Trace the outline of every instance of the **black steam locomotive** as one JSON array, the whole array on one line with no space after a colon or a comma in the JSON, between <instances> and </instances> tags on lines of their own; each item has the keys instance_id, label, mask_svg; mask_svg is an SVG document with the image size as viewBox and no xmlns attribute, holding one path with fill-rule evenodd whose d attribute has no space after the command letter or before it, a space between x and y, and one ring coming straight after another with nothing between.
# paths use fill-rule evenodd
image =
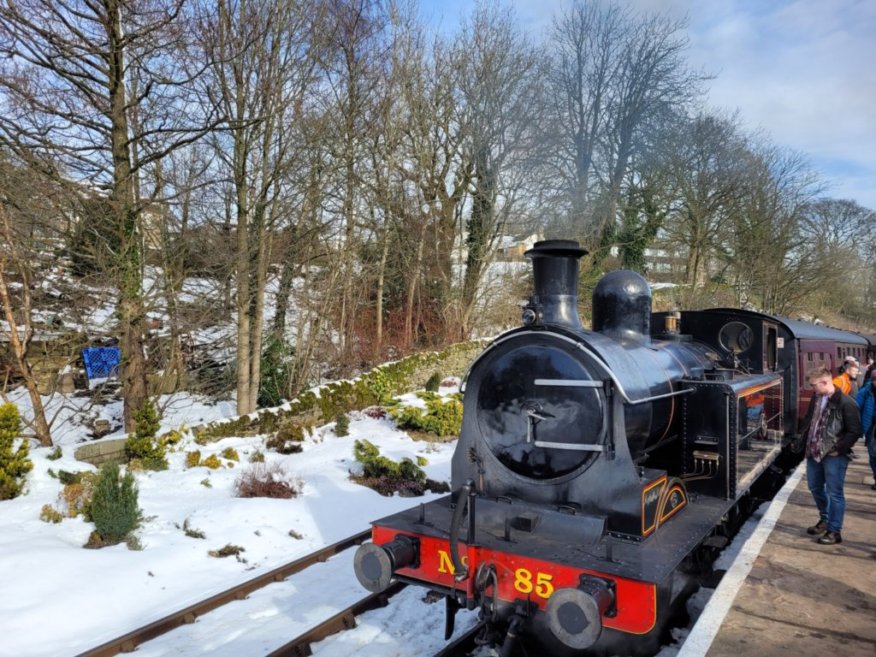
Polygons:
<instances>
[{"instance_id":1,"label":"black steam locomotive","mask_svg":"<svg viewBox=\"0 0 876 657\"><path fill-rule=\"evenodd\" d=\"M578 260L585 252L572 240L539 241L526 255L533 261L535 292L523 313L523 326L498 337L472 365L465 384L463 428L452 461L452 495L373 522L372 542L361 546L354 560L359 583L371 591L385 590L393 578L426 587L445 596L448 637L458 608L478 609L508 656L521 646L532 654L571 655L644 652L657 646L668 619L692 587L692 562L720 543L722 527L764 479L774 478L809 395L802 379L808 366L852 354L862 357L871 349L866 337L756 313L729 309L651 314L651 290L641 275L620 270L605 275L593 290L592 331L582 328L577 311Z\"/></svg>"}]
</instances>

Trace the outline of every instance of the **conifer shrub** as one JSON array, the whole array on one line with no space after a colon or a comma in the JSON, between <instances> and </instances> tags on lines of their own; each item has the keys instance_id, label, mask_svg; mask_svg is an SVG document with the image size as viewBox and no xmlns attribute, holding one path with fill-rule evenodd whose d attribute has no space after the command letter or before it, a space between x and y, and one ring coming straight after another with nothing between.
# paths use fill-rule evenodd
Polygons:
<instances>
[{"instance_id":1,"label":"conifer shrub","mask_svg":"<svg viewBox=\"0 0 876 657\"><path fill-rule=\"evenodd\" d=\"M424 471L410 459L404 458L397 462L380 454L377 446L367 440L357 440L354 445L354 457L362 466L362 475L351 474L351 480L373 489L382 495L389 496L395 493L405 497L423 495L427 489L436 492L450 492L446 483L428 479Z\"/></svg>"},{"instance_id":2,"label":"conifer shrub","mask_svg":"<svg viewBox=\"0 0 876 657\"><path fill-rule=\"evenodd\" d=\"M94 522L96 536L89 540L89 544L94 547L100 547L116 544L124 540L126 536L136 528L141 516L138 506L138 490L133 476L130 472L121 477L118 466L114 464L105 464L100 468L99 476L92 499L91 508L91 515Z\"/></svg>"},{"instance_id":3,"label":"conifer shrub","mask_svg":"<svg viewBox=\"0 0 876 657\"><path fill-rule=\"evenodd\" d=\"M168 466L166 458L166 445L164 441L155 438L160 425L160 418L152 401L147 399L143 406L133 413L135 429L126 440L125 451L128 458L138 460L144 469L151 470L166 470Z\"/></svg>"},{"instance_id":4,"label":"conifer shrub","mask_svg":"<svg viewBox=\"0 0 876 657\"><path fill-rule=\"evenodd\" d=\"M426 383L424 387L426 391L437 392L441 384L442 380L442 375L438 372L434 372L429 378Z\"/></svg>"},{"instance_id":5,"label":"conifer shrub","mask_svg":"<svg viewBox=\"0 0 876 657\"><path fill-rule=\"evenodd\" d=\"M231 461L238 462L240 460L238 452L234 448L228 447L221 452L221 456L226 459Z\"/></svg>"},{"instance_id":6,"label":"conifer shrub","mask_svg":"<svg viewBox=\"0 0 876 657\"><path fill-rule=\"evenodd\" d=\"M295 348L280 337L272 334L266 339L261 357L261 376L257 404L262 407L279 405L289 394L294 372Z\"/></svg>"},{"instance_id":7,"label":"conifer shrub","mask_svg":"<svg viewBox=\"0 0 876 657\"><path fill-rule=\"evenodd\" d=\"M63 514L48 504L44 504L41 510L40 517L44 522L57 524L63 520Z\"/></svg>"},{"instance_id":8,"label":"conifer shrub","mask_svg":"<svg viewBox=\"0 0 876 657\"><path fill-rule=\"evenodd\" d=\"M426 402L426 409L409 406L397 407L390 410L391 415L400 429L427 433L442 437L458 436L461 430L463 406L458 393L448 396L445 400L437 394L429 392L424 392L417 395Z\"/></svg>"},{"instance_id":9,"label":"conifer shrub","mask_svg":"<svg viewBox=\"0 0 876 657\"><path fill-rule=\"evenodd\" d=\"M349 435L349 419L346 413L338 413L335 419L335 428L334 432L337 437L344 437Z\"/></svg>"},{"instance_id":10,"label":"conifer shrub","mask_svg":"<svg viewBox=\"0 0 876 657\"><path fill-rule=\"evenodd\" d=\"M166 447L176 445L183 440L183 430L178 430L174 429L164 434L159 438L159 442Z\"/></svg>"},{"instance_id":11,"label":"conifer shrub","mask_svg":"<svg viewBox=\"0 0 876 657\"><path fill-rule=\"evenodd\" d=\"M190 468L197 467L201 464L201 454L200 450L195 450L186 453L186 463L185 461L186 468Z\"/></svg>"},{"instance_id":12,"label":"conifer shrub","mask_svg":"<svg viewBox=\"0 0 876 657\"><path fill-rule=\"evenodd\" d=\"M62 456L62 450L60 446L56 446L49 455L46 456L47 460L59 460Z\"/></svg>"},{"instance_id":13,"label":"conifer shrub","mask_svg":"<svg viewBox=\"0 0 876 657\"><path fill-rule=\"evenodd\" d=\"M222 467L221 459L215 454L213 454L208 457L202 460L200 464L201 465L211 469L218 469Z\"/></svg>"},{"instance_id":14,"label":"conifer shrub","mask_svg":"<svg viewBox=\"0 0 876 657\"><path fill-rule=\"evenodd\" d=\"M22 493L27 473L33 468L33 464L29 457L29 443L25 440L19 438L21 423L17 406L11 403L2 403L0 407L0 500L6 500L14 498Z\"/></svg>"},{"instance_id":15,"label":"conifer shrub","mask_svg":"<svg viewBox=\"0 0 876 657\"><path fill-rule=\"evenodd\" d=\"M299 496L302 484L299 480L292 480L281 464L277 463L266 464L258 463L251 466L241 473L235 482L235 496L245 498L262 497L286 499Z\"/></svg>"}]
</instances>

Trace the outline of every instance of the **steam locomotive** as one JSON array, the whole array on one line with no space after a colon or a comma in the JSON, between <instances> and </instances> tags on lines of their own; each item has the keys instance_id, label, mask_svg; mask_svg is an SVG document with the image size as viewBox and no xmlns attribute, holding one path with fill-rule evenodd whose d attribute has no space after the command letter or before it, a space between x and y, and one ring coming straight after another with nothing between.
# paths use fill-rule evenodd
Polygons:
<instances>
[{"instance_id":1,"label":"steam locomotive","mask_svg":"<svg viewBox=\"0 0 876 657\"><path fill-rule=\"evenodd\" d=\"M451 495L373 522L372 541L360 547L353 562L358 580L368 591L384 591L394 578L428 588L444 597L448 638L458 608L477 609L504 656L518 653L562 655L637 654L655 650L670 618L695 584L696 563L725 542L726 525L753 496L754 487L776 483L812 390L805 385L805 371L822 362L832 367L848 353L862 358L873 350L868 337L749 311L729 309L651 314L651 288L641 276L631 271L611 271L598 282L592 297L592 330L583 329L577 311L578 260L586 252L570 239L539 242L525 255L532 260L535 290L523 312L523 325L500 336L473 363L465 380L463 425L452 462Z\"/></svg>"}]
</instances>

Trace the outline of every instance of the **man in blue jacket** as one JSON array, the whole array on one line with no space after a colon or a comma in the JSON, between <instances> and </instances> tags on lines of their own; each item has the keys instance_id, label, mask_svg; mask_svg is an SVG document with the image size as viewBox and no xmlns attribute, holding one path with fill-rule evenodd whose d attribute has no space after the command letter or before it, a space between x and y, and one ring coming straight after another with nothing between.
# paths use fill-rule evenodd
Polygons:
<instances>
[{"instance_id":1,"label":"man in blue jacket","mask_svg":"<svg viewBox=\"0 0 876 657\"><path fill-rule=\"evenodd\" d=\"M865 438L865 444L868 451L870 467L876 480L876 436L873 435L876 433L876 369L871 369L869 381L862 387L857 396L857 402L860 410L861 422ZM876 491L876 482L870 487Z\"/></svg>"}]
</instances>

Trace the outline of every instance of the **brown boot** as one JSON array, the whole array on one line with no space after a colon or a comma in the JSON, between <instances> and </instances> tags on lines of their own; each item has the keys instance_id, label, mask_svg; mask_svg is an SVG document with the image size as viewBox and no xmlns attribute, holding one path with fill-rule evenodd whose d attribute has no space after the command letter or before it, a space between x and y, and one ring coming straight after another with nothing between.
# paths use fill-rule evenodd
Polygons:
<instances>
[{"instance_id":1,"label":"brown boot","mask_svg":"<svg viewBox=\"0 0 876 657\"><path fill-rule=\"evenodd\" d=\"M834 532L828 531L816 541L820 544L826 545L830 545L842 543L842 538L840 532Z\"/></svg>"},{"instance_id":2,"label":"brown boot","mask_svg":"<svg viewBox=\"0 0 876 657\"><path fill-rule=\"evenodd\" d=\"M827 529L827 525L826 521L820 519L816 525L810 527L806 529L807 534L812 535L816 535L824 533Z\"/></svg>"}]
</instances>

